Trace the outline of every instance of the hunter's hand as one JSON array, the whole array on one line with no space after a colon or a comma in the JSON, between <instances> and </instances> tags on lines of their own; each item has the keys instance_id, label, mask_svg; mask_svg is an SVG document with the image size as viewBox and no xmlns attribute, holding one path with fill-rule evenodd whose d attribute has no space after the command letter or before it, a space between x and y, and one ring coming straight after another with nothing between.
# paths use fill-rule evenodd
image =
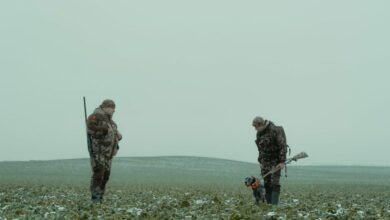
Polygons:
<instances>
[{"instance_id":1,"label":"hunter's hand","mask_svg":"<svg viewBox=\"0 0 390 220\"><path fill-rule=\"evenodd\" d=\"M280 163L275 167L281 170L282 169L286 166L285 165L284 163Z\"/></svg>"},{"instance_id":2,"label":"hunter's hand","mask_svg":"<svg viewBox=\"0 0 390 220\"><path fill-rule=\"evenodd\" d=\"M114 147L113 152L114 150L113 155L114 156L116 156L119 149L117 148L119 147Z\"/></svg>"},{"instance_id":3,"label":"hunter's hand","mask_svg":"<svg viewBox=\"0 0 390 220\"><path fill-rule=\"evenodd\" d=\"M122 138L122 136L120 132L118 130L117 135L119 142Z\"/></svg>"}]
</instances>

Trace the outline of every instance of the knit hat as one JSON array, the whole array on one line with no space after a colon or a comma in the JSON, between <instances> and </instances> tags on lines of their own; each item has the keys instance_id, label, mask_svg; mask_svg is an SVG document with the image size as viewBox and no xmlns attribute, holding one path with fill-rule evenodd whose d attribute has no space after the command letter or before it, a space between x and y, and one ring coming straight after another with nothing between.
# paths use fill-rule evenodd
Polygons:
<instances>
[{"instance_id":1,"label":"knit hat","mask_svg":"<svg viewBox=\"0 0 390 220\"><path fill-rule=\"evenodd\" d=\"M258 116L254 118L252 124L253 125L265 125L266 122L262 117Z\"/></svg>"},{"instance_id":2,"label":"knit hat","mask_svg":"<svg viewBox=\"0 0 390 220\"><path fill-rule=\"evenodd\" d=\"M109 99L105 99L102 103L101 106L102 108L106 108L110 107L115 108L115 104L113 100Z\"/></svg>"}]
</instances>

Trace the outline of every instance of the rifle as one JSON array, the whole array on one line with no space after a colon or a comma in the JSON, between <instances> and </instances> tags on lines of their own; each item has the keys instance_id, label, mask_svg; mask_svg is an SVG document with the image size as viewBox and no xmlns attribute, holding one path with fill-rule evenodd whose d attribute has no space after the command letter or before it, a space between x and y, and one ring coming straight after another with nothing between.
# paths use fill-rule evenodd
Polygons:
<instances>
[{"instance_id":1,"label":"rifle","mask_svg":"<svg viewBox=\"0 0 390 220\"><path fill-rule=\"evenodd\" d=\"M91 159L92 157L93 159L92 150L92 141L91 136L88 132L87 123L87 116L86 101L85 97L83 97L84 105L85 120L86 126L87 141L88 151Z\"/></svg>"},{"instance_id":2,"label":"rifle","mask_svg":"<svg viewBox=\"0 0 390 220\"><path fill-rule=\"evenodd\" d=\"M263 179L269 175L274 173L282 169L282 168L279 164L263 176L261 176L261 173L259 178L257 178L253 176L245 178L245 185L248 187L252 187L253 192L256 200L256 204L258 204L260 200L264 202L264 185L262 184L260 180L262 177ZM308 155L304 152L302 152L296 155L291 158L287 159L284 164L285 164L286 169L287 167L286 165L291 163L292 161L296 161L300 159L302 159L308 157ZM255 183L257 183L258 184L254 185L251 185ZM256 182L259 181L260 181L259 183Z\"/></svg>"},{"instance_id":3,"label":"rifle","mask_svg":"<svg viewBox=\"0 0 390 220\"><path fill-rule=\"evenodd\" d=\"M287 159L284 164L285 164L285 167L288 163L289 164L293 161L298 161L296 160L302 159L308 157L308 154L304 152L302 152L296 155L291 158ZM264 178L269 175L274 173L283 168L278 165L275 167L270 171L263 176L263 178Z\"/></svg>"}]
</instances>

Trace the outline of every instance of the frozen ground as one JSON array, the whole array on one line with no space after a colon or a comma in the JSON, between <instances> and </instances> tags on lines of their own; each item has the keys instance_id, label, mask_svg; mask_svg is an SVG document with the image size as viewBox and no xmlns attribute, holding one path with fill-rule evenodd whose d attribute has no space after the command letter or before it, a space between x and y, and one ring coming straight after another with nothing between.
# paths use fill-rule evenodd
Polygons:
<instances>
[{"instance_id":1,"label":"frozen ground","mask_svg":"<svg viewBox=\"0 0 390 220\"><path fill-rule=\"evenodd\" d=\"M250 190L244 187L243 180L245 176L257 174L257 164L209 158L185 157L149 157L145 158L117 158L113 167L113 171L104 202L100 205L92 205L89 200L88 184L90 173L87 159L71 160L16 162L0 162L0 219L151 219L318 219L390 219L390 168L364 167L289 167L288 178L282 178L281 206L275 207L266 205L254 206Z\"/></svg>"}]
</instances>

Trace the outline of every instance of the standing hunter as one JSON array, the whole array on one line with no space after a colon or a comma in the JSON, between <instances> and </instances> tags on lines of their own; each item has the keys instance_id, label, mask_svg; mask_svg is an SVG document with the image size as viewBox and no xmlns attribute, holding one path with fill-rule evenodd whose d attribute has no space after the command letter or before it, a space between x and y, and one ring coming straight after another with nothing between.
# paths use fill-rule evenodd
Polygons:
<instances>
[{"instance_id":1,"label":"standing hunter","mask_svg":"<svg viewBox=\"0 0 390 220\"><path fill-rule=\"evenodd\" d=\"M260 163L261 173L262 177L273 169L273 168L277 167L281 168L276 172L271 175L269 175L264 178L265 197L267 203L270 204L277 205L279 201L280 189L281 189L280 180L281 171L285 166L286 157L287 149L286 138L283 127L277 126L271 121L265 120L261 117L255 117L252 122L252 126L256 129L257 133L255 142L257 146L259 152L258 161Z\"/></svg>"},{"instance_id":2,"label":"standing hunter","mask_svg":"<svg viewBox=\"0 0 390 220\"><path fill-rule=\"evenodd\" d=\"M92 195L91 198L94 203L101 203L103 199L106 184L109 179L113 156L115 156L119 148L118 142L122 139L122 136L117 129L117 125L112 119L115 109L115 102L109 99L105 99L99 107L95 109L93 113L88 117L87 122L88 134L90 134L92 146L91 151L91 165L93 173L91 178L90 189Z\"/></svg>"}]
</instances>

